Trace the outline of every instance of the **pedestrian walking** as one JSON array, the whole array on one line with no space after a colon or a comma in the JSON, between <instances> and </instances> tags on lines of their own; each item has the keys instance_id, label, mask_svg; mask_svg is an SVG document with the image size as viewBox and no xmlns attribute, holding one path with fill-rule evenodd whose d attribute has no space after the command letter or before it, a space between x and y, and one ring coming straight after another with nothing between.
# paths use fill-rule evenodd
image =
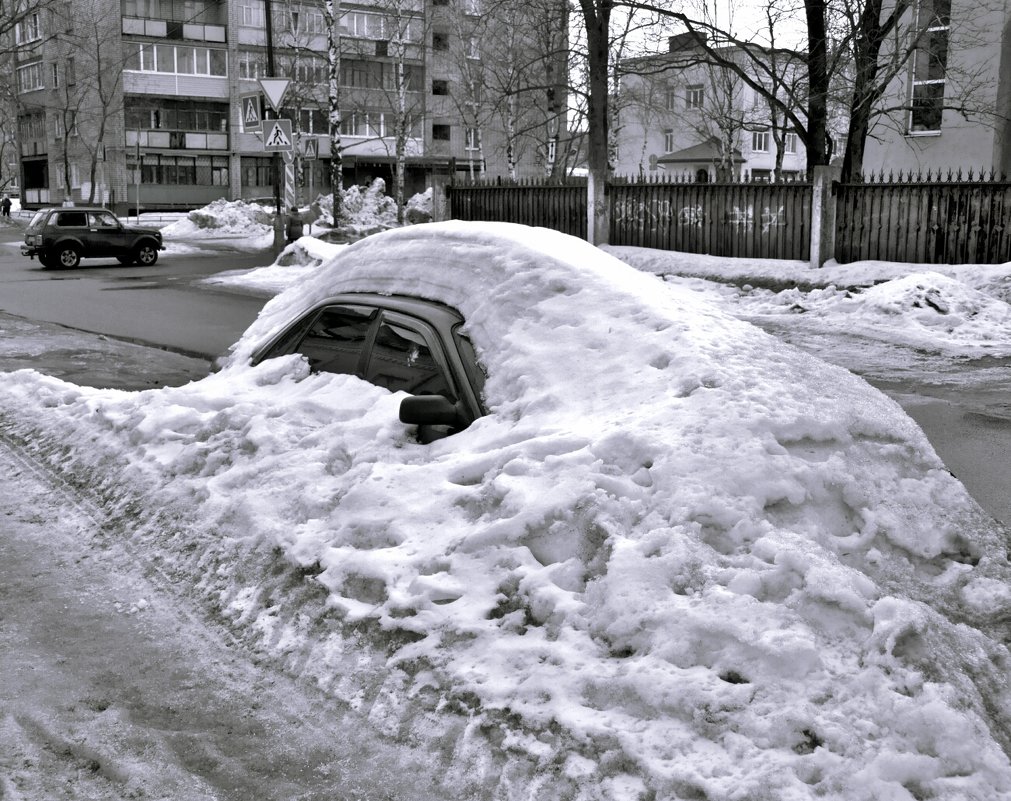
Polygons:
<instances>
[{"instance_id":1,"label":"pedestrian walking","mask_svg":"<svg viewBox=\"0 0 1011 801\"><path fill-rule=\"evenodd\" d=\"M0 209L2 209L2 216L10 218L10 212L12 203L8 195L4 193L3 198L1 203L0 201Z\"/></svg>"},{"instance_id":2,"label":"pedestrian walking","mask_svg":"<svg viewBox=\"0 0 1011 801\"><path fill-rule=\"evenodd\" d=\"M287 242L290 244L303 236L304 228L304 224L302 218L299 213L297 207L292 206L290 210L288 217L286 229Z\"/></svg>"}]
</instances>

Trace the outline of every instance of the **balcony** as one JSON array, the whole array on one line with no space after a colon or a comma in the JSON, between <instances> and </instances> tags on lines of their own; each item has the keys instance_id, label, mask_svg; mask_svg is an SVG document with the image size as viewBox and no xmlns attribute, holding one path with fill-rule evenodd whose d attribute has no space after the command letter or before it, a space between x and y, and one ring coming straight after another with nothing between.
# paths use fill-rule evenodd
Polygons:
<instances>
[{"instance_id":1,"label":"balcony","mask_svg":"<svg viewBox=\"0 0 1011 801\"><path fill-rule=\"evenodd\" d=\"M191 23L160 19L147 19L132 17L123 17L122 28L124 34L161 38L225 43L227 36L227 26L198 23Z\"/></svg>"}]
</instances>

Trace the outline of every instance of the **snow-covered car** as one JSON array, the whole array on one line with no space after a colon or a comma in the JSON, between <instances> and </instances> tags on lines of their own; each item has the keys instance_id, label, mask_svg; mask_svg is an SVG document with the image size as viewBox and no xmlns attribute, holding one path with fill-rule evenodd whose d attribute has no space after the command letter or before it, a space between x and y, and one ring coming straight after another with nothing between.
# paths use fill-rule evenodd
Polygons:
<instances>
[{"instance_id":1,"label":"snow-covered car","mask_svg":"<svg viewBox=\"0 0 1011 801\"><path fill-rule=\"evenodd\" d=\"M644 799L1011 799L1011 571L1008 533L977 506L902 408L853 374L820 361L731 316L690 290L639 272L584 242L554 232L506 224L446 222L387 231L355 243L270 301L215 374L184 386L132 393L87 389L22 370L0 382L4 437L93 490L112 520L102 536L120 536L264 659L315 682L396 742L419 743L444 770L442 798ZM399 413L409 395L313 365L311 348L289 347L335 298L343 308L358 297L403 298L451 310L447 327L466 335L484 372L480 414L453 435L422 444Z\"/></svg>"}]
</instances>

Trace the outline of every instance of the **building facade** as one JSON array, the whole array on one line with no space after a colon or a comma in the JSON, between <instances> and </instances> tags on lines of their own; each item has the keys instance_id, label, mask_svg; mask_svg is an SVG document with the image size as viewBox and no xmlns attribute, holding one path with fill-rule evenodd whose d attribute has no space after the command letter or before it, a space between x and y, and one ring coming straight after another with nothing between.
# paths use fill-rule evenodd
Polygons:
<instances>
[{"instance_id":1,"label":"building facade","mask_svg":"<svg viewBox=\"0 0 1011 801\"><path fill-rule=\"evenodd\" d=\"M255 0L58 0L25 19L14 32L22 204L27 208L73 202L103 202L123 214L143 210L195 208L219 198L272 199L278 159L264 149L263 135L246 130L243 101L258 93L260 77L290 78L279 116L291 120L299 201L305 203L330 190L328 21L323 3ZM493 28L477 0L377 0L340 4L340 124L344 183L367 183L379 176L390 182L402 162L407 193L424 190L433 175L471 169L479 152L481 168L505 171L507 133L494 117L460 101L475 83L464 79L481 64L481 49L472 36ZM525 174L539 173L547 146L547 126L529 126L529 120L542 118L546 103L540 98L517 96L524 130L535 130L545 146L519 149L515 164ZM301 158L307 151L319 154L317 159ZM490 107L497 98L482 99Z\"/></svg>"},{"instance_id":2,"label":"building facade","mask_svg":"<svg viewBox=\"0 0 1011 801\"><path fill-rule=\"evenodd\" d=\"M989 171L1011 175L1011 6L986 0L919 0L904 15L902 42L910 53L879 105L889 111L877 117L866 145L863 163L864 172Z\"/></svg>"},{"instance_id":3,"label":"building facade","mask_svg":"<svg viewBox=\"0 0 1011 801\"><path fill-rule=\"evenodd\" d=\"M614 140L616 153L615 172L620 175L669 175L703 181L747 178L758 181L791 179L805 170L806 154L799 136L749 87L728 68L711 65L689 35L670 36L668 53L623 61L621 65L621 85L616 99ZM784 83L795 80L796 66L787 64L781 69ZM737 59L743 56L732 47L720 48L724 58ZM777 167L777 154L782 155Z\"/></svg>"}]
</instances>

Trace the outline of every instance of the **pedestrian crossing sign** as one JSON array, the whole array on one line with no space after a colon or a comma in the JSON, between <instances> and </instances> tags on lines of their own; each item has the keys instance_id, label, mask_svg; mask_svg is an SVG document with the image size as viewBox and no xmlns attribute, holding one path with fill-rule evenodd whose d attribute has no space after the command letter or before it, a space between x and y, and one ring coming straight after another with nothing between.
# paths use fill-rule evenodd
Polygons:
<instances>
[{"instance_id":1,"label":"pedestrian crossing sign","mask_svg":"<svg viewBox=\"0 0 1011 801\"><path fill-rule=\"evenodd\" d=\"M292 150L292 124L290 119L269 119L264 121L263 148L265 152L286 152Z\"/></svg>"},{"instance_id":2,"label":"pedestrian crossing sign","mask_svg":"<svg viewBox=\"0 0 1011 801\"><path fill-rule=\"evenodd\" d=\"M313 160L318 158L318 141L314 138L306 138L303 142L303 157L307 160Z\"/></svg>"},{"instance_id":3,"label":"pedestrian crossing sign","mask_svg":"<svg viewBox=\"0 0 1011 801\"><path fill-rule=\"evenodd\" d=\"M240 100L241 104L240 108L242 129L245 133L262 132L262 102L260 93L250 93L241 95Z\"/></svg>"}]
</instances>

